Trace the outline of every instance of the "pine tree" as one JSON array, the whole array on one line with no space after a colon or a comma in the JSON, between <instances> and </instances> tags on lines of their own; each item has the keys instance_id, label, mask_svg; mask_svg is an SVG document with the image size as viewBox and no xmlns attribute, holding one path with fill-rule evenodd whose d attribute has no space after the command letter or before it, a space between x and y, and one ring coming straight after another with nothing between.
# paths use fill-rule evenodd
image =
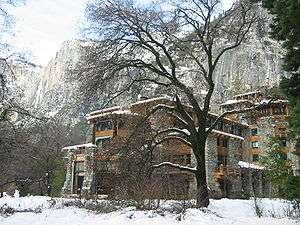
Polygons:
<instances>
[{"instance_id":1,"label":"pine tree","mask_svg":"<svg viewBox=\"0 0 300 225\"><path fill-rule=\"evenodd\" d=\"M283 67L286 71L290 72L290 77L282 79L280 86L283 92L290 101L293 108L293 112L289 120L290 124L293 129L293 137L297 138L296 150L296 154L300 154L300 70L300 25L300 0L262 0L263 5L273 16L273 22L271 25L271 36L275 39L282 42L283 47L287 50L284 59L284 63Z\"/></svg>"}]
</instances>

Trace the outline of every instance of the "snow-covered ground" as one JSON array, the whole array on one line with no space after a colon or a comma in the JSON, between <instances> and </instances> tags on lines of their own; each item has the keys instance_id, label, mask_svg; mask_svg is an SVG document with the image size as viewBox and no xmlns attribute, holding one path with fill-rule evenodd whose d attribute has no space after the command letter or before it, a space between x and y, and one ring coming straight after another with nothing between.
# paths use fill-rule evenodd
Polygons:
<instances>
[{"instance_id":1,"label":"snow-covered ground","mask_svg":"<svg viewBox=\"0 0 300 225\"><path fill-rule=\"evenodd\" d=\"M10 207L17 211L28 211L26 212L16 212L9 216L0 215L0 224L3 225L103 225L124 225L128 224L133 225L144 225L148 224L159 225L216 225L223 225L227 224L238 225L286 225L299 224L300 221L289 219L284 215L289 206L286 202L279 200L261 199L261 203L264 213L263 217L259 218L255 215L252 200L231 200L227 199L215 200L211 200L210 206L206 210L189 209L184 213L178 214L167 211L155 211L151 210L145 211L137 210L133 207L127 207L108 213L97 213L86 209L73 206L66 207L63 203L71 200L59 198L54 200L48 197L35 196L25 197L11 197L7 196L0 199L0 210L5 208ZM178 202L172 201L164 202L162 207L169 208L174 204L178 204ZM272 217L271 214L275 214L277 218Z\"/></svg>"}]
</instances>

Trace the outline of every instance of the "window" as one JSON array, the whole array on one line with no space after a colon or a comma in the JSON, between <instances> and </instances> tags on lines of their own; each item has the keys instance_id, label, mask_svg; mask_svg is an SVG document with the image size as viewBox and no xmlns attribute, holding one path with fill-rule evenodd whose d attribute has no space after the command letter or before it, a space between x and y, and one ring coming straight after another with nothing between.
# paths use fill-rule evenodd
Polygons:
<instances>
[{"instance_id":1,"label":"window","mask_svg":"<svg viewBox=\"0 0 300 225\"><path fill-rule=\"evenodd\" d=\"M227 165L227 156L218 155L218 165L219 167L222 163L223 166L225 166Z\"/></svg>"},{"instance_id":2,"label":"window","mask_svg":"<svg viewBox=\"0 0 300 225\"><path fill-rule=\"evenodd\" d=\"M96 124L96 131L100 131L111 130L112 128L112 121L101 121L97 123Z\"/></svg>"},{"instance_id":3,"label":"window","mask_svg":"<svg viewBox=\"0 0 300 225\"><path fill-rule=\"evenodd\" d=\"M223 147L228 148L228 139L217 138L217 146L219 146Z\"/></svg>"},{"instance_id":4,"label":"window","mask_svg":"<svg viewBox=\"0 0 300 225\"><path fill-rule=\"evenodd\" d=\"M191 154L187 154L185 155L173 155L173 163L184 165L188 165L191 164Z\"/></svg>"},{"instance_id":5,"label":"window","mask_svg":"<svg viewBox=\"0 0 300 225\"><path fill-rule=\"evenodd\" d=\"M228 148L228 139L223 139L222 146L226 148Z\"/></svg>"},{"instance_id":6,"label":"window","mask_svg":"<svg viewBox=\"0 0 300 225\"><path fill-rule=\"evenodd\" d=\"M287 140L284 138L283 138L279 140L279 143L280 147L286 147L287 145Z\"/></svg>"},{"instance_id":7,"label":"window","mask_svg":"<svg viewBox=\"0 0 300 225\"><path fill-rule=\"evenodd\" d=\"M223 131L224 125L223 123L219 122L217 126L217 129L221 131Z\"/></svg>"},{"instance_id":8,"label":"window","mask_svg":"<svg viewBox=\"0 0 300 225\"><path fill-rule=\"evenodd\" d=\"M280 159L283 160L287 160L288 159L287 154L288 153L280 152Z\"/></svg>"},{"instance_id":9,"label":"window","mask_svg":"<svg viewBox=\"0 0 300 225\"><path fill-rule=\"evenodd\" d=\"M257 128L253 128L252 130L251 128L251 136L257 136L258 134L258 129Z\"/></svg>"},{"instance_id":10,"label":"window","mask_svg":"<svg viewBox=\"0 0 300 225\"><path fill-rule=\"evenodd\" d=\"M96 141L96 145L101 148L105 148L110 142L112 138L111 137L107 137L105 138L97 138Z\"/></svg>"},{"instance_id":11,"label":"window","mask_svg":"<svg viewBox=\"0 0 300 225\"><path fill-rule=\"evenodd\" d=\"M187 154L186 157L186 164L189 165L191 164L191 154Z\"/></svg>"},{"instance_id":12,"label":"window","mask_svg":"<svg viewBox=\"0 0 300 225\"><path fill-rule=\"evenodd\" d=\"M77 172L83 172L84 170L84 162L75 162L75 172L79 173Z\"/></svg>"},{"instance_id":13,"label":"window","mask_svg":"<svg viewBox=\"0 0 300 225\"><path fill-rule=\"evenodd\" d=\"M258 142L252 142L252 148L258 148L259 146Z\"/></svg>"},{"instance_id":14,"label":"window","mask_svg":"<svg viewBox=\"0 0 300 225\"><path fill-rule=\"evenodd\" d=\"M258 154L254 154L252 155L253 161L254 162L255 162L259 160L259 155Z\"/></svg>"}]
</instances>

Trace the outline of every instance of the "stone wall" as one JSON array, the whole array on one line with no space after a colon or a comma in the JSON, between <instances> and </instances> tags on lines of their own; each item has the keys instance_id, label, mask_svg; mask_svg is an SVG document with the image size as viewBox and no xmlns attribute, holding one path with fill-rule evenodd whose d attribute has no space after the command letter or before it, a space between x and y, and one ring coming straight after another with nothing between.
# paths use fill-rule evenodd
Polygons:
<instances>
[{"instance_id":1,"label":"stone wall","mask_svg":"<svg viewBox=\"0 0 300 225\"><path fill-rule=\"evenodd\" d=\"M84 163L84 179L82 188L81 193L84 197L85 196L96 194L95 185L95 159L94 157L96 148L94 147L87 147L85 148Z\"/></svg>"},{"instance_id":2,"label":"stone wall","mask_svg":"<svg viewBox=\"0 0 300 225\"><path fill-rule=\"evenodd\" d=\"M214 178L214 173L216 169L218 164L217 149L217 140L216 136L210 135L209 135L207 139L206 146L206 163L207 179L207 183L209 188L210 196L216 198L221 197L222 194L218 183Z\"/></svg>"},{"instance_id":3,"label":"stone wall","mask_svg":"<svg viewBox=\"0 0 300 225\"><path fill-rule=\"evenodd\" d=\"M62 196L66 196L72 194L73 184L73 169L74 165L75 153L74 149L69 149L67 152L66 159L65 157L66 163L66 176L63 188L62 189Z\"/></svg>"}]
</instances>

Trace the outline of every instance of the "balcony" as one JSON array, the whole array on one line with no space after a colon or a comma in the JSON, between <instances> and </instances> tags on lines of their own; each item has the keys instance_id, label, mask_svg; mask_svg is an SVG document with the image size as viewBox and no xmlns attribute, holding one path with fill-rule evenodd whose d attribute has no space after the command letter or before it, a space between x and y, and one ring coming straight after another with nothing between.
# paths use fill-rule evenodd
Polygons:
<instances>
[{"instance_id":1,"label":"balcony","mask_svg":"<svg viewBox=\"0 0 300 225\"><path fill-rule=\"evenodd\" d=\"M76 154L75 157L75 161L84 161L84 154L82 153L78 154Z\"/></svg>"},{"instance_id":2,"label":"balcony","mask_svg":"<svg viewBox=\"0 0 300 225\"><path fill-rule=\"evenodd\" d=\"M251 149L247 149L243 151L243 155L247 156L252 155L261 155L262 154L262 150L259 148L249 148Z\"/></svg>"},{"instance_id":3,"label":"balcony","mask_svg":"<svg viewBox=\"0 0 300 225\"><path fill-rule=\"evenodd\" d=\"M227 156L228 154L228 148L220 146L218 146L217 149L217 154L223 156Z\"/></svg>"},{"instance_id":4,"label":"balcony","mask_svg":"<svg viewBox=\"0 0 300 225\"><path fill-rule=\"evenodd\" d=\"M240 175L240 170L238 168L234 168L227 166L219 165L221 166L218 166L214 173L214 178L216 181L220 179L225 179L229 177L236 177Z\"/></svg>"},{"instance_id":5,"label":"balcony","mask_svg":"<svg viewBox=\"0 0 300 225\"><path fill-rule=\"evenodd\" d=\"M98 131L95 132L95 137L104 137L113 136L114 132L114 130L112 129L108 130Z\"/></svg>"},{"instance_id":6,"label":"balcony","mask_svg":"<svg viewBox=\"0 0 300 225\"><path fill-rule=\"evenodd\" d=\"M261 136L250 136L250 141L253 142L257 142L261 140Z\"/></svg>"}]
</instances>

